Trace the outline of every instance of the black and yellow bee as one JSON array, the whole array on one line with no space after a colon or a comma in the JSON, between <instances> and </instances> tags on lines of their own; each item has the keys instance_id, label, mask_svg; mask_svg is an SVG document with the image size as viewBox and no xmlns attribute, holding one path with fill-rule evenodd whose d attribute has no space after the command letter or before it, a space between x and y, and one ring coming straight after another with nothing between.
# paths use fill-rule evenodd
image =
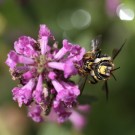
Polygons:
<instances>
[{"instance_id":1,"label":"black and yellow bee","mask_svg":"<svg viewBox=\"0 0 135 135\"><path fill-rule=\"evenodd\" d=\"M75 64L76 69L77 68L80 75L86 77L84 82L82 86L84 88L85 83L88 77L91 77L91 79L89 79L89 83L94 84L95 84L100 81L104 81L104 86L106 93L106 97L108 100L108 86L107 82L110 77L113 76L113 77L116 81L115 75L114 77L113 72L114 71L120 68L114 68L114 64L113 62L116 57L122 49L125 43L125 41L119 49L114 49L113 52L112 57L107 55L108 54L102 54L101 51L100 46L101 40L101 36L98 36L98 37L92 40L91 43L91 50L87 52L86 53L83 57L83 62L81 67L77 64Z\"/></svg>"}]
</instances>

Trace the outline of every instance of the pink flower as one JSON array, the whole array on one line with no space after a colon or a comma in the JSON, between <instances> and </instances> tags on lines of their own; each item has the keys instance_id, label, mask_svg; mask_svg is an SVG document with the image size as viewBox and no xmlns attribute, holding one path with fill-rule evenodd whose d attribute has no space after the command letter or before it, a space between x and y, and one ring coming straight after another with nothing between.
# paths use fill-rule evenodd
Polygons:
<instances>
[{"instance_id":1,"label":"pink flower","mask_svg":"<svg viewBox=\"0 0 135 135\"><path fill-rule=\"evenodd\" d=\"M62 58L66 53L71 51L71 48L74 46L72 44L67 41L69 40L64 39L63 42L63 47L58 51L54 57L54 58L58 60Z\"/></svg>"},{"instance_id":2,"label":"pink flower","mask_svg":"<svg viewBox=\"0 0 135 135\"><path fill-rule=\"evenodd\" d=\"M116 11L118 6L120 2L120 0L106 0L106 7L107 13L111 16L112 16L116 15Z\"/></svg>"},{"instance_id":3,"label":"pink flower","mask_svg":"<svg viewBox=\"0 0 135 135\"><path fill-rule=\"evenodd\" d=\"M57 92L56 100L61 101L63 101L66 105L67 103L71 105L72 108L72 104L75 102L76 102L77 95L78 97L80 93L80 91L77 85L75 85L70 83L62 82L64 81L58 82L57 80L53 80L52 83Z\"/></svg>"},{"instance_id":4,"label":"pink flower","mask_svg":"<svg viewBox=\"0 0 135 135\"><path fill-rule=\"evenodd\" d=\"M33 92L33 98L35 101L35 102L39 104L43 102L44 98L43 87L43 79L41 74L38 79L37 85L35 90Z\"/></svg>"},{"instance_id":5,"label":"pink flower","mask_svg":"<svg viewBox=\"0 0 135 135\"><path fill-rule=\"evenodd\" d=\"M12 91L13 95L13 99L18 102L19 106L20 107L21 107L23 103L27 105L28 104L32 101L32 91L34 87L35 83L35 82L32 78L25 86L21 87L15 87Z\"/></svg>"},{"instance_id":6,"label":"pink flower","mask_svg":"<svg viewBox=\"0 0 135 135\"><path fill-rule=\"evenodd\" d=\"M72 110L78 105L77 98L80 93L79 87L75 83L70 81L70 77L77 74L77 70L74 65L75 62L80 63L85 53L85 49L75 44L70 43L68 40L64 39L63 42L63 47L60 49L58 49L58 45L54 39L53 35L49 29L46 25L40 25L39 33L37 41L32 38L28 36L21 36L14 44L15 51L13 50L10 51L7 58L6 63L9 66L11 74L14 80L19 80L20 83L18 87L13 88L12 92L13 94L13 99L18 102L20 108L23 104L28 106L28 116L32 118L34 121L38 122L43 121L44 117L40 114L45 114L46 116L50 114L51 110L53 110L57 118L58 122L63 122L67 120L72 115L73 111Z\"/></svg>"},{"instance_id":7,"label":"pink flower","mask_svg":"<svg viewBox=\"0 0 135 135\"><path fill-rule=\"evenodd\" d=\"M26 57L22 55L17 54L15 51L10 51L8 55L8 60L7 58L6 63L11 69L15 69L13 68L16 67L17 64L23 64L21 63L26 64L34 64L34 60L30 58Z\"/></svg>"},{"instance_id":8,"label":"pink flower","mask_svg":"<svg viewBox=\"0 0 135 135\"><path fill-rule=\"evenodd\" d=\"M67 121L70 115L71 115L71 111L67 109L68 108L64 106L66 105L62 102L60 101L54 101L53 103L53 107L54 111L58 117L57 116L57 121L60 123L62 123L66 121L66 119Z\"/></svg>"},{"instance_id":9,"label":"pink flower","mask_svg":"<svg viewBox=\"0 0 135 135\"><path fill-rule=\"evenodd\" d=\"M19 41L15 41L14 45L15 51L19 54L21 54L28 57L33 57L37 55L35 49L34 49L36 46L36 41L30 37L25 36L21 36L18 40Z\"/></svg>"},{"instance_id":10,"label":"pink flower","mask_svg":"<svg viewBox=\"0 0 135 135\"><path fill-rule=\"evenodd\" d=\"M41 116L42 110L40 106L35 104L33 104L29 106L28 109L28 116L32 118L34 120L32 121L38 122L42 122L43 121L43 117Z\"/></svg>"},{"instance_id":11,"label":"pink flower","mask_svg":"<svg viewBox=\"0 0 135 135\"><path fill-rule=\"evenodd\" d=\"M65 109L62 103L56 102L54 102L54 109L52 109L47 119L49 121L58 123L62 123L66 120L70 121L75 129L79 131L80 131L86 126L87 122L86 115L87 117L87 115L90 111L90 106L88 105L79 105L75 108L77 109L73 109L73 108L69 110L65 110ZM56 116L59 115L59 117ZM57 115L56 113L57 111Z\"/></svg>"},{"instance_id":12,"label":"pink flower","mask_svg":"<svg viewBox=\"0 0 135 135\"><path fill-rule=\"evenodd\" d=\"M86 118L85 120L84 116L73 110L72 113L72 114L69 118L69 120L73 123L74 127L78 130L81 130L86 124Z\"/></svg>"}]
</instances>

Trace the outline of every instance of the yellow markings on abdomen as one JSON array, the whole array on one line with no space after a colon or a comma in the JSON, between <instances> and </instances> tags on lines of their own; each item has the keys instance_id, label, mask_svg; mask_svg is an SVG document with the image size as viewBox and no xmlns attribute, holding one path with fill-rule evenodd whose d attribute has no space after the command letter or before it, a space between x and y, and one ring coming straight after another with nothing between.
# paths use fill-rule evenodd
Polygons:
<instances>
[{"instance_id":1,"label":"yellow markings on abdomen","mask_svg":"<svg viewBox=\"0 0 135 135\"><path fill-rule=\"evenodd\" d=\"M105 75L106 74L107 66L99 66L98 71L99 73Z\"/></svg>"}]
</instances>

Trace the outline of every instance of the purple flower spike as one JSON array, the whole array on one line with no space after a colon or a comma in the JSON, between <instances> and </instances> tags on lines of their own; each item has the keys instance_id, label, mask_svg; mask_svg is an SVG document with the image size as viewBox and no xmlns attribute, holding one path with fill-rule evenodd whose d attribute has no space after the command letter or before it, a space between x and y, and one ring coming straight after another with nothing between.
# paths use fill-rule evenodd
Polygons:
<instances>
[{"instance_id":1,"label":"purple flower spike","mask_svg":"<svg viewBox=\"0 0 135 135\"><path fill-rule=\"evenodd\" d=\"M41 37L43 38L39 39L39 42L41 46L41 54L43 54L44 55L47 51L48 38L49 37Z\"/></svg>"},{"instance_id":2,"label":"purple flower spike","mask_svg":"<svg viewBox=\"0 0 135 135\"><path fill-rule=\"evenodd\" d=\"M72 107L73 103L76 102L76 99L79 94L80 94L80 89L79 91L78 86L72 84L73 86L69 86L72 85L69 83L70 84L63 82L61 82L61 83L55 80L53 80L52 83L53 84L55 89L56 89L57 93L56 100L58 101L62 101L69 106L66 107Z\"/></svg>"},{"instance_id":3,"label":"purple flower spike","mask_svg":"<svg viewBox=\"0 0 135 135\"><path fill-rule=\"evenodd\" d=\"M66 106L63 104L63 103L58 101L54 101L54 102L53 106L54 110L58 116L58 118L57 119L59 123L63 123L64 122L68 119L71 114L71 112L66 110L68 109L64 107Z\"/></svg>"},{"instance_id":4,"label":"purple flower spike","mask_svg":"<svg viewBox=\"0 0 135 135\"><path fill-rule=\"evenodd\" d=\"M62 58L68 51L69 53L72 47L72 44L68 42L69 41L65 39L64 41L63 39L63 46L54 57L54 58L58 60Z\"/></svg>"},{"instance_id":5,"label":"purple flower spike","mask_svg":"<svg viewBox=\"0 0 135 135\"><path fill-rule=\"evenodd\" d=\"M30 105L28 108L28 116L32 118L34 120L32 121L38 122L42 122L43 121L43 117L41 116L42 110L40 106L38 105Z\"/></svg>"},{"instance_id":6,"label":"purple flower spike","mask_svg":"<svg viewBox=\"0 0 135 135\"><path fill-rule=\"evenodd\" d=\"M65 88L56 80L52 80L52 83L56 91L59 92Z\"/></svg>"},{"instance_id":7,"label":"purple flower spike","mask_svg":"<svg viewBox=\"0 0 135 135\"><path fill-rule=\"evenodd\" d=\"M70 89L73 91L71 92L75 94L73 95L79 96L80 94L79 86L74 84L75 83L70 83L69 81L69 83L62 81L61 83L65 88Z\"/></svg>"},{"instance_id":8,"label":"purple flower spike","mask_svg":"<svg viewBox=\"0 0 135 135\"><path fill-rule=\"evenodd\" d=\"M73 61L71 60L73 59L70 59L66 61L64 67L64 77L67 78L73 75L76 75L78 72L74 65Z\"/></svg>"},{"instance_id":9,"label":"purple flower spike","mask_svg":"<svg viewBox=\"0 0 135 135\"><path fill-rule=\"evenodd\" d=\"M63 90L65 89L62 90L58 93L56 98L58 101L62 101L67 105L69 105L67 106L71 108L72 107L72 103L76 102L76 98L77 98L72 91L73 90L67 90L69 89Z\"/></svg>"},{"instance_id":10,"label":"purple flower spike","mask_svg":"<svg viewBox=\"0 0 135 135\"><path fill-rule=\"evenodd\" d=\"M25 72L22 76L22 80L26 83L27 82L34 77L34 74L30 71Z\"/></svg>"},{"instance_id":11,"label":"purple flower spike","mask_svg":"<svg viewBox=\"0 0 135 135\"><path fill-rule=\"evenodd\" d=\"M86 52L84 48L82 48L78 45L74 45L72 48L71 52L70 57L73 57L73 60L76 61L80 61L83 57L83 56Z\"/></svg>"},{"instance_id":12,"label":"purple flower spike","mask_svg":"<svg viewBox=\"0 0 135 135\"><path fill-rule=\"evenodd\" d=\"M68 40L64 39L63 42L63 46L60 50L58 47L58 43L55 41L53 36L49 29L46 25L40 25L38 39L36 40L28 36L21 36L14 44L14 50L10 51L7 58L6 63L9 67L13 80L18 80L20 86L13 88L12 92L13 94L13 99L18 103L20 108L23 104L28 106L28 116L32 118L36 122L40 122L44 120L43 114L50 117L53 115L55 120L60 123L64 122L70 118L72 123L76 124L74 119L71 118L72 114L78 119L82 121L81 117L79 117L79 114L74 115L75 114L73 110L78 107L78 103L77 98L80 94L79 86L72 81L71 83L70 77L77 74L77 70L75 66L76 63L81 65L83 56L85 53L85 49L75 44L70 43ZM83 108L78 109L80 112L83 111ZM81 123L77 123L80 124L75 127L81 127Z\"/></svg>"},{"instance_id":13,"label":"purple flower spike","mask_svg":"<svg viewBox=\"0 0 135 135\"><path fill-rule=\"evenodd\" d=\"M42 24L41 26L40 24L39 34L39 38L46 37L52 37L52 35L49 29L46 25Z\"/></svg>"},{"instance_id":14,"label":"purple flower spike","mask_svg":"<svg viewBox=\"0 0 135 135\"><path fill-rule=\"evenodd\" d=\"M82 130L82 129L86 124L86 120L82 115L77 112L73 110L72 113L72 114L69 118L69 119L72 123L76 130Z\"/></svg>"},{"instance_id":15,"label":"purple flower spike","mask_svg":"<svg viewBox=\"0 0 135 135\"><path fill-rule=\"evenodd\" d=\"M18 63L23 64L21 63L26 64L34 64L34 60L30 58L20 55L18 55Z\"/></svg>"},{"instance_id":16,"label":"purple flower spike","mask_svg":"<svg viewBox=\"0 0 135 135\"><path fill-rule=\"evenodd\" d=\"M15 87L12 91L13 95L13 99L18 102L19 106L20 107L21 107L23 103L27 105L28 104L32 101L32 91L34 87L35 83L36 82L32 79L23 87Z\"/></svg>"},{"instance_id":17,"label":"purple flower spike","mask_svg":"<svg viewBox=\"0 0 135 135\"><path fill-rule=\"evenodd\" d=\"M33 94L33 98L36 102L36 103L40 104L43 100L43 95L44 97L43 92L43 82L42 75L40 75L38 79L37 86L36 85L36 90L34 90Z\"/></svg>"},{"instance_id":18,"label":"purple flower spike","mask_svg":"<svg viewBox=\"0 0 135 135\"><path fill-rule=\"evenodd\" d=\"M8 55L8 57L6 61L6 64L12 69L17 65L18 61L18 57L16 52L14 51L10 51Z\"/></svg>"},{"instance_id":19,"label":"purple flower spike","mask_svg":"<svg viewBox=\"0 0 135 135\"><path fill-rule=\"evenodd\" d=\"M64 62L50 62L49 61L48 66L55 69L62 70L64 73L64 77L67 78L73 75L76 75L77 73L77 69L76 69L72 60L73 59L71 59L67 60L67 61L63 63Z\"/></svg>"},{"instance_id":20,"label":"purple flower spike","mask_svg":"<svg viewBox=\"0 0 135 135\"><path fill-rule=\"evenodd\" d=\"M34 60L30 58L20 55L19 55L14 51L10 51L10 53L8 55L8 60L7 58L6 63L12 70L17 64L21 63L28 64L33 64L34 62Z\"/></svg>"},{"instance_id":21,"label":"purple flower spike","mask_svg":"<svg viewBox=\"0 0 135 135\"><path fill-rule=\"evenodd\" d=\"M40 25L39 36L39 41L41 48L41 54L43 54L44 55L47 51L48 45L48 41L51 36L52 38L52 35L50 31L46 25Z\"/></svg>"},{"instance_id":22,"label":"purple flower spike","mask_svg":"<svg viewBox=\"0 0 135 135\"><path fill-rule=\"evenodd\" d=\"M60 70L64 70L65 63L59 62L49 62L48 65L49 67Z\"/></svg>"},{"instance_id":23,"label":"purple flower spike","mask_svg":"<svg viewBox=\"0 0 135 135\"><path fill-rule=\"evenodd\" d=\"M14 47L17 53L21 54L27 57L33 57L37 55L37 54L34 48L35 48L36 41L30 37L24 36L23 36L19 38L18 41L17 40L14 44Z\"/></svg>"},{"instance_id":24,"label":"purple flower spike","mask_svg":"<svg viewBox=\"0 0 135 135\"><path fill-rule=\"evenodd\" d=\"M48 77L50 78L48 79L54 80L56 77L57 76L55 72L49 72Z\"/></svg>"}]
</instances>

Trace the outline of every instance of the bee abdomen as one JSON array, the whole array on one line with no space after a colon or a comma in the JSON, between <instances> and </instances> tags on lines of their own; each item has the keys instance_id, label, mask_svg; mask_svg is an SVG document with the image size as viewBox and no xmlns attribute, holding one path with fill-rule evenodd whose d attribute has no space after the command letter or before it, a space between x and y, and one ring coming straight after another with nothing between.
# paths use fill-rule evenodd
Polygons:
<instances>
[{"instance_id":1,"label":"bee abdomen","mask_svg":"<svg viewBox=\"0 0 135 135\"><path fill-rule=\"evenodd\" d=\"M101 80L105 80L109 78L111 75L111 71L113 68L113 64L109 61L105 61L107 60L103 61L102 61L96 65L95 69L95 73L97 76L97 78L102 78L101 79ZM99 76L100 76L101 77L99 77Z\"/></svg>"}]
</instances>

